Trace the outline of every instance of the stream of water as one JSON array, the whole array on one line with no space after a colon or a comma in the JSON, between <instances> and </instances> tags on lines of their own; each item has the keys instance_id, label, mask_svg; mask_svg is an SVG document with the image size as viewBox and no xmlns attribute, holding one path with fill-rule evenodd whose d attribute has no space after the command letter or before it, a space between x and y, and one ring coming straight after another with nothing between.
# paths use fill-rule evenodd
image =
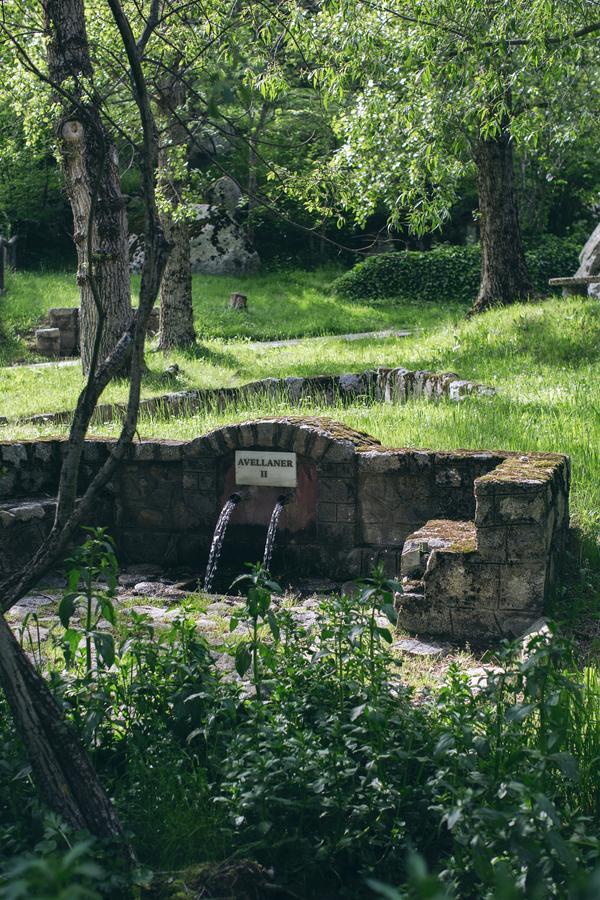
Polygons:
<instances>
[{"instance_id":1,"label":"stream of water","mask_svg":"<svg viewBox=\"0 0 600 900\"><path fill-rule=\"evenodd\" d=\"M273 510L271 516L265 544L263 559L263 567L268 570L270 567L275 540L280 516L286 502L286 498L282 496L278 498Z\"/></svg>"},{"instance_id":2,"label":"stream of water","mask_svg":"<svg viewBox=\"0 0 600 900\"><path fill-rule=\"evenodd\" d=\"M204 591L210 592L215 578L226 532L233 511L242 498L237 494L232 494L223 507L219 516L214 532L212 541L205 575L204 586Z\"/></svg>"}]
</instances>

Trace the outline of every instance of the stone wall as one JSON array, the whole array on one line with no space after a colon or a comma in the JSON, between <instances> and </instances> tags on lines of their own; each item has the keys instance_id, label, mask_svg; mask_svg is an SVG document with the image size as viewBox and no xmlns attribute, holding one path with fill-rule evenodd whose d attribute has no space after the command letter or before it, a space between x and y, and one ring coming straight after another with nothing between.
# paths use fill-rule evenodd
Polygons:
<instances>
[{"instance_id":1,"label":"stone wall","mask_svg":"<svg viewBox=\"0 0 600 900\"><path fill-rule=\"evenodd\" d=\"M553 586L568 525L569 460L562 455L495 452L386 449L369 436L324 419L288 416L229 425L189 442L143 441L135 444L105 492L98 510L116 538L123 563L144 562L167 566L184 565L201 574L206 563L213 530L221 508L234 491L243 495L232 516L224 547L223 566L226 577L241 570L244 562L260 560L271 510L283 492L289 499L281 515L272 570L283 577L323 576L341 581L370 573L375 562L382 560L388 573L404 575L405 593L399 597L400 622L413 632L448 634L474 641L514 632L539 616ZM0 561L6 572L38 544L52 515L52 497L57 487L63 441L0 443ZM280 451L297 454L297 487L289 489L235 484L235 450ZM111 441L87 441L83 459L81 491L109 453Z\"/></svg>"},{"instance_id":2,"label":"stone wall","mask_svg":"<svg viewBox=\"0 0 600 900\"><path fill-rule=\"evenodd\" d=\"M402 368L380 368L356 374L328 375L303 377L267 378L236 387L184 391L169 393L140 401L140 413L148 415L159 415L163 418L189 416L205 409L221 409L247 403L251 397L259 396L279 399L295 404L318 403L325 405L349 403L360 397L376 402L403 403L423 397L434 400L446 397L456 402L472 394L483 396L495 394L493 388L463 379L454 373L434 373L426 371L412 371ZM124 404L99 404L93 418L93 423L106 423L122 417L126 408ZM72 412L40 414L22 419L24 423L64 424L71 420Z\"/></svg>"},{"instance_id":3,"label":"stone wall","mask_svg":"<svg viewBox=\"0 0 600 900\"><path fill-rule=\"evenodd\" d=\"M553 589L568 529L568 502L570 475L568 458L557 454L531 454L527 456L510 455L490 472L474 480L475 510L474 521L429 521L425 526L409 536L404 546L401 566L405 579L406 594L399 598L400 622L411 630L462 636L471 633L473 642L491 636L520 633L541 612Z\"/></svg>"},{"instance_id":4,"label":"stone wall","mask_svg":"<svg viewBox=\"0 0 600 900\"><path fill-rule=\"evenodd\" d=\"M66 357L79 355L79 308L74 306L69 308L52 308L48 310L47 326L35 330L35 349L40 355L51 357ZM148 335L157 334L159 327L159 307L155 306L152 310L149 318Z\"/></svg>"}]
</instances>

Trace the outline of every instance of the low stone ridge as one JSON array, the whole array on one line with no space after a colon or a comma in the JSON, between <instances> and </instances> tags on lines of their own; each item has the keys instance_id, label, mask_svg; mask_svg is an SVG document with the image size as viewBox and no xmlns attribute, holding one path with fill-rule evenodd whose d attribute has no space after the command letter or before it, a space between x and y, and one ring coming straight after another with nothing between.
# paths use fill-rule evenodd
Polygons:
<instances>
[{"instance_id":1,"label":"low stone ridge","mask_svg":"<svg viewBox=\"0 0 600 900\"><path fill-rule=\"evenodd\" d=\"M173 416L178 417L191 415L203 409L217 409L244 404L252 397L259 395L286 400L292 403L316 402L326 406L352 401L363 396L375 402L404 403L421 397L434 400L444 397L457 402L470 395L490 396L495 393L493 388L463 379L454 373L439 374L426 371L412 371L402 368L380 368L361 373L301 377L267 378L237 387L181 391L146 399L140 402L140 412L149 415ZM111 422L125 414L125 403L99 404L92 419L95 424ZM19 420L25 424L64 424L70 422L72 415L70 411L28 416Z\"/></svg>"},{"instance_id":2,"label":"low stone ridge","mask_svg":"<svg viewBox=\"0 0 600 900\"><path fill-rule=\"evenodd\" d=\"M287 578L326 578L342 583L371 573L375 563L382 563L387 574L404 578L404 591L398 598L400 626L416 634L434 634L476 642L519 633L543 613L544 605L554 585L568 527L569 459L561 454L463 450L445 451L387 448L368 435L326 418L292 416L266 418L227 425L189 441L143 441L133 444L94 508L94 524L107 526L115 538L122 561L142 568L186 566L198 574L206 563L215 525L224 504L234 491L243 495L231 518L225 541L223 579L239 573L246 562L262 558L269 519L283 489L274 485L238 485L235 451L296 453L297 486L287 489L273 556L273 571ZM40 544L51 525L65 439L0 443L0 573L13 572ZM83 451L80 488L83 492L110 452L114 440L87 440ZM139 576L129 586L134 589L147 579Z\"/></svg>"}]
</instances>

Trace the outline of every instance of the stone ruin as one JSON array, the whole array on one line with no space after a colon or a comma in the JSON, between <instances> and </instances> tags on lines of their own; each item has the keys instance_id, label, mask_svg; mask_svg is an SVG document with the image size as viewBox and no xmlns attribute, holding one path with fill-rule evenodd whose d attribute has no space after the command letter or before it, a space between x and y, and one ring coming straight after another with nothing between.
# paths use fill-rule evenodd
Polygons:
<instances>
[{"instance_id":1,"label":"stone ruin","mask_svg":"<svg viewBox=\"0 0 600 900\"><path fill-rule=\"evenodd\" d=\"M190 441L145 440L134 444L97 506L94 524L106 525L115 538L122 563L147 563L204 572L216 523L227 501L236 498L223 546L223 564L229 576L242 570L244 563L260 560L274 505L283 500L272 565L274 575L293 582L298 577L322 577L342 583L370 573L375 562L382 561L388 574L401 577L405 590L397 596L400 626L414 632L477 642L519 634L541 615L556 583L558 567L568 528L569 458L561 454L460 450L387 449L373 438L326 419L289 417L263 419L226 426ZM0 574L6 574L21 565L51 527L64 440L0 443ZM81 490L110 453L111 440L88 440L84 449Z\"/></svg>"},{"instance_id":2,"label":"stone ruin","mask_svg":"<svg viewBox=\"0 0 600 900\"><path fill-rule=\"evenodd\" d=\"M582 277L600 275L600 222L594 230L581 251L579 258L580 265L574 277ZM600 299L600 284L589 284L588 291L589 295Z\"/></svg>"},{"instance_id":3,"label":"stone ruin","mask_svg":"<svg viewBox=\"0 0 600 900\"><path fill-rule=\"evenodd\" d=\"M197 274L242 276L255 273L260 267L260 257L253 247L237 215L242 201L242 192L234 180L225 176L213 183L207 194L207 202L192 205L193 217L189 224L191 265L192 272ZM144 258L143 239L135 235L130 235L130 270L134 273L141 272Z\"/></svg>"},{"instance_id":4,"label":"stone ruin","mask_svg":"<svg viewBox=\"0 0 600 900\"><path fill-rule=\"evenodd\" d=\"M41 355L49 357L67 357L78 356L80 351L79 340L79 307L70 307L66 308L52 308L47 311L47 324L35 330L35 345L34 350ZM148 334L153 335L159 332L159 307L155 306L151 311L148 326Z\"/></svg>"}]
</instances>

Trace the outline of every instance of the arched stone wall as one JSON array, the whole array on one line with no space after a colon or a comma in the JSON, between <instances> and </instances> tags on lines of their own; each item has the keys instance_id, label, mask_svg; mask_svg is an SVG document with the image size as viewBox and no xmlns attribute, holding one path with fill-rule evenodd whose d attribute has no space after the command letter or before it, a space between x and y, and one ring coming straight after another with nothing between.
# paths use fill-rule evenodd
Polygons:
<instances>
[{"instance_id":1,"label":"arched stone wall","mask_svg":"<svg viewBox=\"0 0 600 900\"><path fill-rule=\"evenodd\" d=\"M569 462L562 454L528 454L470 450L442 451L383 448L376 439L330 420L298 416L262 419L224 426L192 441L142 441L129 447L128 455L97 504L95 524L105 524L116 538L121 563L151 563L203 574L215 525L224 503L234 491L244 495L232 515L223 550L221 580L215 588L225 589L245 563L261 560L270 513L282 492L290 498L281 516L271 571L278 577L319 576L341 581L370 573L375 562L382 561L389 574L405 574L405 592L401 600L401 624L414 631L445 633L474 640L514 632L539 616L554 582L568 524ZM0 443L0 575L22 564L29 553L33 553L51 524L64 441ZM234 464L237 453L257 452L261 461L270 453L294 455L297 477L294 487L237 484ZM112 441L86 441L82 464L82 489L110 453Z\"/></svg>"}]
</instances>

